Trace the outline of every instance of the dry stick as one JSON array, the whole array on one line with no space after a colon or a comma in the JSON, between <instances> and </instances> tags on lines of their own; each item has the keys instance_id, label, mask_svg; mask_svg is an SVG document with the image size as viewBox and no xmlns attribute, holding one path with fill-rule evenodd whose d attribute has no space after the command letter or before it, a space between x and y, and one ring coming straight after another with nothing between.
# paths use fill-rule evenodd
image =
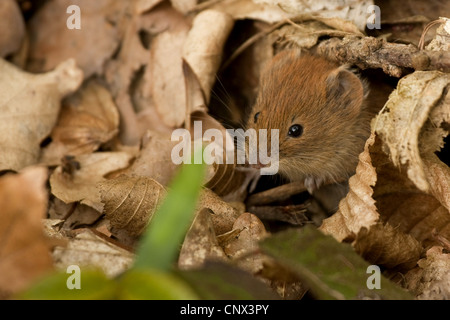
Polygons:
<instances>
[{"instance_id":1,"label":"dry stick","mask_svg":"<svg viewBox=\"0 0 450 320\"><path fill-rule=\"evenodd\" d=\"M296 181L274 188L261 192L251 195L246 202L247 206L253 206L258 205L256 206L266 205L272 203L276 201L282 201L286 200L293 195L298 194L307 190L303 182Z\"/></svg>"},{"instance_id":2,"label":"dry stick","mask_svg":"<svg viewBox=\"0 0 450 320\"><path fill-rule=\"evenodd\" d=\"M309 221L305 214L307 205L303 204L298 205L278 206L254 206L248 207L248 211L254 214L259 218L263 220L278 221L286 222L295 225L303 225Z\"/></svg>"},{"instance_id":3,"label":"dry stick","mask_svg":"<svg viewBox=\"0 0 450 320\"><path fill-rule=\"evenodd\" d=\"M401 77L405 72L406 68L418 70L437 70L445 72L450 72L450 52L445 51L439 52L420 50L415 45L409 45L390 43L383 40L372 37L357 38L355 37L347 37L342 39L333 38L322 42L316 46L315 50L317 54L325 56L332 60L342 63L354 64L363 69L370 68L382 68L385 73L395 77Z\"/></svg>"},{"instance_id":4,"label":"dry stick","mask_svg":"<svg viewBox=\"0 0 450 320\"><path fill-rule=\"evenodd\" d=\"M238 48L233 53L226 61L219 70L222 71L226 69L239 55L256 42L268 34L272 32L288 22L287 20L284 20L277 23L271 27L267 30L258 33L254 35L248 39Z\"/></svg>"}]
</instances>

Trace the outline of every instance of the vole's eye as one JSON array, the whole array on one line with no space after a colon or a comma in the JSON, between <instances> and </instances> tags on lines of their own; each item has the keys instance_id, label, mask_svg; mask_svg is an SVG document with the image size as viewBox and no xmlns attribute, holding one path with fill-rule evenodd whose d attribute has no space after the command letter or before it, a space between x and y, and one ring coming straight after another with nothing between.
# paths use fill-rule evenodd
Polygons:
<instances>
[{"instance_id":1,"label":"vole's eye","mask_svg":"<svg viewBox=\"0 0 450 320\"><path fill-rule=\"evenodd\" d=\"M302 126L298 124L294 124L289 128L288 135L291 137L299 137L301 136L303 132L303 128Z\"/></svg>"},{"instance_id":2,"label":"vole's eye","mask_svg":"<svg viewBox=\"0 0 450 320\"><path fill-rule=\"evenodd\" d=\"M254 123L256 123L259 117L261 112L257 112L254 116Z\"/></svg>"}]
</instances>

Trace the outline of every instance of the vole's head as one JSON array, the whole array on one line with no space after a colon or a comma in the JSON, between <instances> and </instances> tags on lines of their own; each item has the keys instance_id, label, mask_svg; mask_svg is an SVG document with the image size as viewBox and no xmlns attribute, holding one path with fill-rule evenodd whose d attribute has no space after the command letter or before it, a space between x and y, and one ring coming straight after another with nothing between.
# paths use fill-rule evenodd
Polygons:
<instances>
[{"instance_id":1,"label":"vole's head","mask_svg":"<svg viewBox=\"0 0 450 320\"><path fill-rule=\"evenodd\" d=\"M365 136L368 130L358 127L359 119L362 112L365 90L362 82L356 75L345 68L320 57L301 54L296 49L282 52L275 56L261 74L259 92L256 103L252 110L245 129L268 129L267 147L270 151L271 138L270 129L279 129L279 144L278 153L280 173L294 180L310 177L325 180L337 180L341 178L341 171L348 173L349 160L355 167L357 160L357 156L365 140L361 138L355 140L355 136ZM350 161L352 156L355 160Z\"/></svg>"}]
</instances>

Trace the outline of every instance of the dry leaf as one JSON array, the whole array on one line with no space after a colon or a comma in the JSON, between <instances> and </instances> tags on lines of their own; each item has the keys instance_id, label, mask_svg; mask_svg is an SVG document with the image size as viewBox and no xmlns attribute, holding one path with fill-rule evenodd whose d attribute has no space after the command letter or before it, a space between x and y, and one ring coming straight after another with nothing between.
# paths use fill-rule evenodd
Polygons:
<instances>
[{"instance_id":1,"label":"dry leaf","mask_svg":"<svg viewBox=\"0 0 450 320\"><path fill-rule=\"evenodd\" d=\"M435 246L429 249L426 254L426 257L418 261L418 267L408 272L405 276L408 289L414 292L419 300L450 300L450 254L444 252L443 248Z\"/></svg>"},{"instance_id":2,"label":"dry leaf","mask_svg":"<svg viewBox=\"0 0 450 320\"><path fill-rule=\"evenodd\" d=\"M207 108L206 97L204 91L198 78L194 71L185 59L183 58L182 66L186 91L186 111L185 128L191 129L192 124L190 119L192 114L199 111L207 112Z\"/></svg>"},{"instance_id":3,"label":"dry leaf","mask_svg":"<svg viewBox=\"0 0 450 320\"><path fill-rule=\"evenodd\" d=\"M373 166L369 151L369 147L375 142L375 136L372 134L367 141L365 147L364 152L359 155L359 162L356 169L356 174L349 179L349 191L346 197L340 202L338 212L329 218L324 220L320 228L324 233L333 235L338 241L342 241L351 236L358 233L364 227L368 229L378 221L379 217L375 203L372 197L373 193L372 187L374 186L377 180L376 170Z\"/></svg>"},{"instance_id":4,"label":"dry leaf","mask_svg":"<svg viewBox=\"0 0 450 320\"><path fill-rule=\"evenodd\" d=\"M19 7L16 1L12 0L4 0L0 2L0 28L2 35L0 38L0 57L4 57L19 50L25 35L25 25L24 20Z\"/></svg>"},{"instance_id":5,"label":"dry leaf","mask_svg":"<svg viewBox=\"0 0 450 320\"><path fill-rule=\"evenodd\" d=\"M401 80L385 106L373 123L373 129L378 135L372 134L366 144L365 151L361 154L356 175L349 179L350 190L346 198L341 201L338 212L323 223L320 229L335 236L338 240L351 239L357 251L369 261L391 268L397 267L406 270L414 266L424 249L440 243L433 237L433 230L438 230L440 236L444 239L450 238L450 213L449 208L450 170L448 166L440 161L434 153L442 147L444 138L448 133L446 124L450 113L450 105L446 88L450 77L439 72L416 72Z\"/></svg>"},{"instance_id":6,"label":"dry leaf","mask_svg":"<svg viewBox=\"0 0 450 320\"><path fill-rule=\"evenodd\" d=\"M300 15L306 13L313 13L322 17L327 18L335 19L335 18L353 21L360 30L364 30L366 26L370 13L366 11L369 6L374 4L372 0L349 0L338 2L330 0L253 0L257 3L263 3L278 6L290 14Z\"/></svg>"},{"instance_id":7,"label":"dry leaf","mask_svg":"<svg viewBox=\"0 0 450 320\"><path fill-rule=\"evenodd\" d=\"M53 71L45 74L38 75L26 73L5 61L0 59L0 111L1 115L0 120L0 170L17 170L36 163L38 159L40 150L40 144L50 133L57 120L60 107L60 100L66 95L77 89L82 80L82 72L75 65L74 60L69 60L62 63Z\"/></svg>"},{"instance_id":8,"label":"dry leaf","mask_svg":"<svg viewBox=\"0 0 450 320\"><path fill-rule=\"evenodd\" d=\"M199 211L205 208L209 209L213 214L211 217L212 223L214 228L215 234L220 235L227 232L231 230L236 219L240 213L229 204L221 199L217 194L206 188L200 194L199 201L197 207Z\"/></svg>"},{"instance_id":9,"label":"dry leaf","mask_svg":"<svg viewBox=\"0 0 450 320\"><path fill-rule=\"evenodd\" d=\"M44 235L41 221L45 217L48 196L45 187L47 176L47 169L34 167L26 169L18 175L7 175L0 178L0 294L0 298L7 298L12 294L25 289L32 283L52 269L52 262L50 254L50 242Z\"/></svg>"},{"instance_id":10,"label":"dry leaf","mask_svg":"<svg viewBox=\"0 0 450 320\"><path fill-rule=\"evenodd\" d=\"M418 71L401 79L396 90L391 95L383 111L377 119L374 129L383 139L393 162L397 167L401 164L407 164L407 173L409 178L421 190L427 192L430 186L425 175L421 158L419 145L421 141L420 132L427 120L433 107L442 108L442 114L448 118L450 113L450 98L445 98L448 94L444 89L450 84L450 75L439 72L422 72ZM429 152L438 151L443 145L442 137L448 134L439 124L436 119L432 119L431 125L440 133L441 139L427 140L422 144ZM442 118L441 123L446 120Z\"/></svg>"},{"instance_id":11,"label":"dry leaf","mask_svg":"<svg viewBox=\"0 0 450 320\"><path fill-rule=\"evenodd\" d=\"M130 177L123 175L116 178L107 180L99 183L98 188L101 195L101 199L104 204L104 212L112 227L124 230L135 236L142 234L150 221L153 215L157 210L166 194L164 187L155 180L145 177Z\"/></svg>"},{"instance_id":12,"label":"dry leaf","mask_svg":"<svg viewBox=\"0 0 450 320\"><path fill-rule=\"evenodd\" d=\"M340 202L338 212L331 217L323 221L321 228L325 233L333 235L337 240L341 241L350 239L357 252L361 254L368 261L391 268L396 267L407 270L414 266L424 248L414 236L409 234L410 229L398 226L409 220L410 208L406 206L405 210L399 210L399 203L411 203L408 197L417 195L417 193L412 193L398 177L394 175L394 171L388 164L380 149L378 153L373 149L369 152L375 143L375 137L373 133L366 143L365 150L360 156L360 161L357 167L356 173L349 181L350 190L346 197ZM393 220L389 211L391 207L402 220ZM389 177L400 182L398 186L390 183ZM430 208L426 206L422 212L429 212ZM373 187L377 192L375 197Z\"/></svg>"},{"instance_id":13,"label":"dry leaf","mask_svg":"<svg viewBox=\"0 0 450 320\"><path fill-rule=\"evenodd\" d=\"M97 184L106 180L105 177L107 174L127 167L133 156L126 152L100 152L91 154L83 155L71 159L62 166L57 167L50 177L51 193L64 202L69 203L80 201L81 203L92 207L102 213L103 206Z\"/></svg>"},{"instance_id":14,"label":"dry leaf","mask_svg":"<svg viewBox=\"0 0 450 320\"><path fill-rule=\"evenodd\" d=\"M63 104L62 110L57 123L51 134L52 142L43 149L40 161L50 165L59 164L61 159L64 155L70 155L74 156L93 152L116 135L118 131L119 117L117 109L108 90L96 81L92 80L84 85L80 91L66 99Z\"/></svg>"},{"instance_id":15,"label":"dry leaf","mask_svg":"<svg viewBox=\"0 0 450 320\"><path fill-rule=\"evenodd\" d=\"M423 158L424 167L425 175L430 185L430 192L439 202L442 206L450 212L450 168L438 159L434 153Z\"/></svg>"},{"instance_id":16,"label":"dry leaf","mask_svg":"<svg viewBox=\"0 0 450 320\"><path fill-rule=\"evenodd\" d=\"M105 67L105 77L119 110L120 116L120 137L122 142L127 145L134 145L138 143L140 136L137 124L137 120L132 99L130 95L131 86L135 76L139 73L140 68L148 62L150 56L150 52L144 48L144 46L139 37L138 31L141 29L141 22L136 14L129 13L124 26L124 36L120 50L115 58L108 61Z\"/></svg>"},{"instance_id":17,"label":"dry leaf","mask_svg":"<svg viewBox=\"0 0 450 320\"><path fill-rule=\"evenodd\" d=\"M377 0L376 3L381 9L382 30L372 30L379 31L389 35L393 42L401 42L417 44L423 32L425 25L429 22L440 17L448 15L450 11L450 2L446 1L432 0L425 4L422 0L406 1ZM426 42L430 41L436 34L433 29L426 34Z\"/></svg>"},{"instance_id":18,"label":"dry leaf","mask_svg":"<svg viewBox=\"0 0 450 320\"><path fill-rule=\"evenodd\" d=\"M164 186L167 186L172 180L179 165L174 164L171 157L172 148L177 144L171 141L169 137L167 136L148 131L143 138L143 145L139 154L136 159L127 171L126 174L133 176L143 176L151 178L155 180Z\"/></svg>"},{"instance_id":19,"label":"dry leaf","mask_svg":"<svg viewBox=\"0 0 450 320\"><path fill-rule=\"evenodd\" d=\"M115 26L109 20L113 18L112 14L116 6L127 2L108 0L93 1L87 0L78 0L75 4L79 6L81 11L81 30L66 28L66 22L70 15L66 13L67 8L75 3L71 0L52 0L46 2L44 6L35 14L29 22L30 40L30 64L28 68L33 71L48 71L66 59L73 58L84 72L85 79L94 74L102 74L105 61L112 56L119 43L119 36Z\"/></svg>"},{"instance_id":20,"label":"dry leaf","mask_svg":"<svg viewBox=\"0 0 450 320\"><path fill-rule=\"evenodd\" d=\"M292 17L295 15L288 14L276 5L265 4L261 3L256 3L256 1L250 0L223 0L211 6L210 9L221 11L230 15L236 20L249 19L271 23L277 22L284 19L288 17Z\"/></svg>"},{"instance_id":21,"label":"dry leaf","mask_svg":"<svg viewBox=\"0 0 450 320\"><path fill-rule=\"evenodd\" d=\"M50 200L48 214L49 218L53 220L62 220L61 226L60 224L61 229L65 229L69 230L92 225L98 221L101 218L102 214L93 208L86 205L81 204L77 203L71 203L67 204L55 197Z\"/></svg>"},{"instance_id":22,"label":"dry leaf","mask_svg":"<svg viewBox=\"0 0 450 320\"><path fill-rule=\"evenodd\" d=\"M285 25L275 32L280 39L280 41L285 41L291 43L295 43L295 45L301 48L309 49L316 45L321 37L339 37L341 38L347 36L364 36L352 22L343 20L339 18L326 18L314 16L308 14L304 14L296 18L297 23L293 24Z\"/></svg>"},{"instance_id":23,"label":"dry leaf","mask_svg":"<svg viewBox=\"0 0 450 320\"><path fill-rule=\"evenodd\" d=\"M181 249L178 262L178 266L182 269L188 269L197 268L203 265L206 260L213 260L217 259L222 260L226 260L226 256L222 248L219 246L214 229L212 218L215 214L209 209L202 209L197 214L188 232L187 233Z\"/></svg>"},{"instance_id":24,"label":"dry leaf","mask_svg":"<svg viewBox=\"0 0 450 320\"><path fill-rule=\"evenodd\" d=\"M190 19L182 15L172 7L168 1L166 1L155 7L149 12L139 17L139 34L136 34L142 43L148 49L148 58L144 61L144 65L143 69L136 73L133 80L134 84L130 89L130 93L134 108L136 111L140 134L144 133L149 129L160 133L169 134L173 131L172 127L162 121L162 117L156 108L152 95L153 89L153 78L154 74L151 67L146 67L153 62L150 59L150 51L152 47L152 42L157 35L163 32L169 31L178 32L177 30L188 30ZM183 96L183 92L177 92L177 95Z\"/></svg>"},{"instance_id":25,"label":"dry leaf","mask_svg":"<svg viewBox=\"0 0 450 320\"><path fill-rule=\"evenodd\" d=\"M408 270L415 266L423 251L421 244L411 236L405 233L400 232L389 224L378 224L371 226L370 231L363 227L357 235L354 245L356 251L368 261L378 264L390 269L393 268Z\"/></svg>"},{"instance_id":26,"label":"dry leaf","mask_svg":"<svg viewBox=\"0 0 450 320\"><path fill-rule=\"evenodd\" d=\"M244 213L238 217L233 225L233 230L237 230L237 234L227 242L222 244L224 251L229 258L233 260L242 268L254 274L256 274L263 269L263 264L266 259L265 255L255 252L259 249L258 242L269 235L268 234L263 224L258 217L250 213Z\"/></svg>"},{"instance_id":27,"label":"dry leaf","mask_svg":"<svg viewBox=\"0 0 450 320\"><path fill-rule=\"evenodd\" d=\"M441 17L442 23L436 31L436 36L429 44L426 48L427 50L436 51L450 51L450 41L447 40L450 35L450 20L449 18ZM450 4L449 7L450 9Z\"/></svg>"},{"instance_id":28,"label":"dry leaf","mask_svg":"<svg viewBox=\"0 0 450 320\"><path fill-rule=\"evenodd\" d=\"M163 2L144 14L138 15L143 10L139 9L140 3L137 4L138 11L133 14L127 23L124 40L116 59L109 61L106 68L106 78L112 89L113 95L120 111L121 117L120 138L126 144L137 144L141 135L148 129L155 131L166 132L172 127L172 120L168 117L175 117L175 122L179 122L181 117L184 117L184 111L177 115L171 116L167 103L177 110L184 110L185 96L181 65L181 50L183 39L187 33L189 27L184 16L171 7L168 2ZM172 42L160 43L159 37L173 37L181 42L177 44L177 49L171 52ZM154 87L164 88L165 83L169 86L166 90L160 91ZM172 60L167 61L165 56L167 52ZM155 91L158 91L156 97L152 96ZM155 52L154 45L160 52ZM169 72L164 68L169 66ZM165 66L159 66L160 62ZM179 83L181 87L174 85Z\"/></svg>"},{"instance_id":29,"label":"dry leaf","mask_svg":"<svg viewBox=\"0 0 450 320\"><path fill-rule=\"evenodd\" d=\"M186 28L173 31L167 31L160 34L152 41L151 61L149 67L152 73L152 82L151 84L153 100L157 111L166 125L175 128L182 125L185 119L186 109L186 102L185 87L182 70L182 50L187 34Z\"/></svg>"},{"instance_id":30,"label":"dry leaf","mask_svg":"<svg viewBox=\"0 0 450 320\"><path fill-rule=\"evenodd\" d=\"M194 9L198 2L201 2L198 0L170 0L171 3L173 7L179 11L184 14L186 14L193 9Z\"/></svg>"},{"instance_id":31,"label":"dry leaf","mask_svg":"<svg viewBox=\"0 0 450 320\"><path fill-rule=\"evenodd\" d=\"M163 0L137 0L136 7L136 12L139 14L141 14L151 9L155 6L159 4Z\"/></svg>"},{"instance_id":32,"label":"dry leaf","mask_svg":"<svg viewBox=\"0 0 450 320\"><path fill-rule=\"evenodd\" d=\"M83 267L99 268L109 277L115 277L127 270L132 264L134 260L134 255L128 251L98 236L88 229L79 229L73 236L68 238L68 245L65 247L56 247L52 255L55 262L55 267L61 270L66 270L69 265L76 265Z\"/></svg>"},{"instance_id":33,"label":"dry leaf","mask_svg":"<svg viewBox=\"0 0 450 320\"><path fill-rule=\"evenodd\" d=\"M210 99L211 90L216 79L216 74L222 61L223 47L234 24L233 18L228 14L212 10L205 10L198 14L195 18L191 29L184 44L183 53L183 57L197 76L206 99L207 104Z\"/></svg>"},{"instance_id":34,"label":"dry leaf","mask_svg":"<svg viewBox=\"0 0 450 320\"><path fill-rule=\"evenodd\" d=\"M315 17L315 19L337 30L361 36L365 36L364 35L353 22L342 18L336 17ZM365 25L364 28L362 29L365 29Z\"/></svg>"}]
</instances>

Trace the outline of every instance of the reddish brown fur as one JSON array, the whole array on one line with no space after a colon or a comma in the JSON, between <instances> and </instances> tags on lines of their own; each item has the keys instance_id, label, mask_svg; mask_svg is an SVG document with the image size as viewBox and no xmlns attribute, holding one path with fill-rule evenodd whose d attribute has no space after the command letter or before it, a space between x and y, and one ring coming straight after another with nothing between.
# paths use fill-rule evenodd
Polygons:
<instances>
[{"instance_id":1,"label":"reddish brown fur","mask_svg":"<svg viewBox=\"0 0 450 320\"><path fill-rule=\"evenodd\" d=\"M362 150L370 131L370 120L373 114L368 111L364 101L366 94L363 82L353 73L323 58L304 54L294 50L288 50L276 55L262 73L258 98L247 123L247 128L262 129L279 129L279 164L280 172L292 180L311 180L317 185L326 182L339 182L345 180L354 173L358 160L358 155ZM302 136L295 138L287 136L288 130L292 124L301 124L304 129ZM254 114L261 112L256 123L254 123ZM270 147L270 135L268 141Z\"/></svg>"}]
</instances>

